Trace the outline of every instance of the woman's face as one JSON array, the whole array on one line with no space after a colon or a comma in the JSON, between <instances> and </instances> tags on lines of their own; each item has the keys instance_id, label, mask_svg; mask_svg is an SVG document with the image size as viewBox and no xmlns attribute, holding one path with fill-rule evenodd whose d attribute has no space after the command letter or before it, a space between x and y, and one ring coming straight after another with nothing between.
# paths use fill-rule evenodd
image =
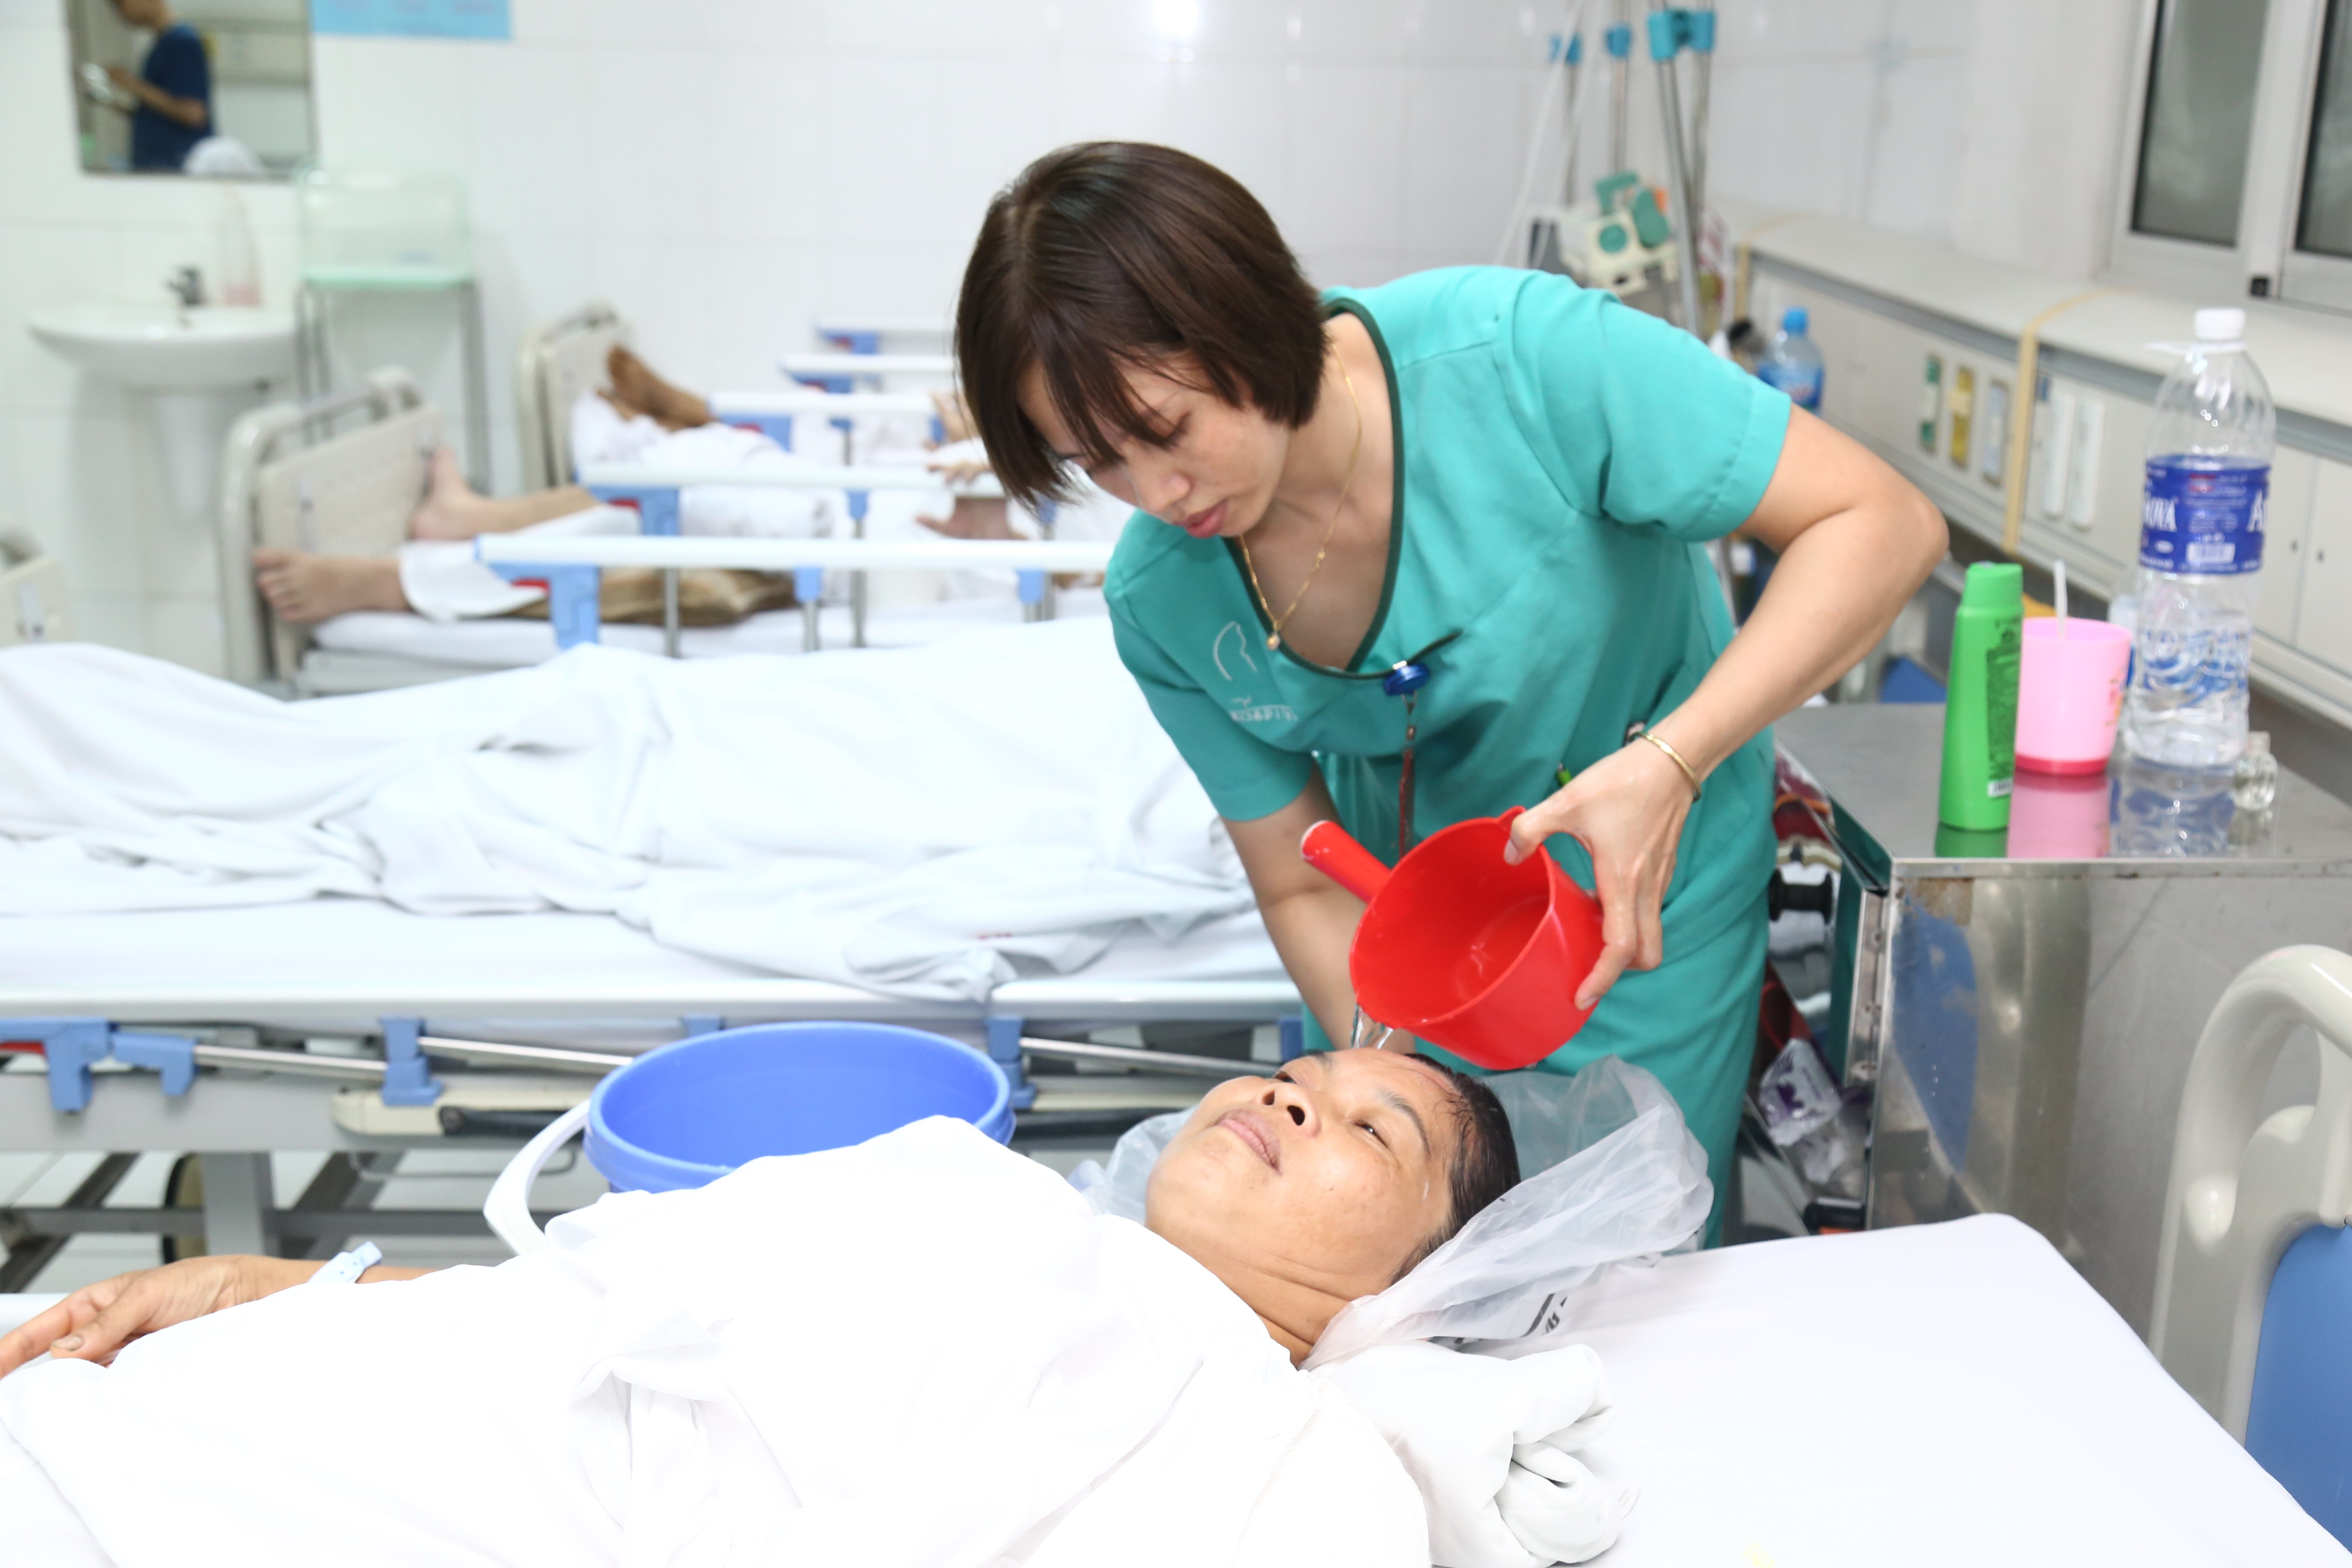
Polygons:
<instances>
[{"instance_id":1,"label":"woman's face","mask_svg":"<svg viewBox=\"0 0 2352 1568\"><path fill-rule=\"evenodd\" d=\"M1291 430L1247 407L1238 407L1192 384L1180 365L1161 369L1128 366L1123 373L1135 396L1173 436L1164 447L1122 439L1114 463L1088 464L1078 458L1080 444L1053 407L1042 371L1033 367L1023 382L1021 408L1055 452L1082 467L1094 482L1114 496L1199 538L1242 536L1256 526L1270 507L1288 451Z\"/></svg>"},{"instance_id":2,"label":"woman's face","mask_svg":"<svg viewBox=\"0 0 2352 1568\"><path fill-rule=\"evenodd\" d=\"M1458 1152L1456 1091L1429 1065L1404 1052L1347 1050L1303 1056L1273 1079L1233 1079L1209 1093L1154 1166L1147 1190L1147 1225L1217 1274L1271 1321L1286 1316L1281 1301L1322 1299L1336 1306L1386 1288L1418 1248L1450 1216L1450 1176Z\"/></svg>"}]
</instances>

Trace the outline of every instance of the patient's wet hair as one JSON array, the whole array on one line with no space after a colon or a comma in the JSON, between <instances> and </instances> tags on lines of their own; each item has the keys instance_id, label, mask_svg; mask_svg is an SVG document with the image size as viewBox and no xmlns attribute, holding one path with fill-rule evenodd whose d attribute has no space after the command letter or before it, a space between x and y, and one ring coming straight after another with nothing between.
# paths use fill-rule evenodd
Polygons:
<instances>
[{"instance_id":1,"label":"patient's wet hair","mask_svg":"<svg viewBox=\"0 0 2352 1568\"><path fill-rule=\"evenodd\" d=\"M1450 1208L1445 1223L1421 1241L1397 1271L1399 1279L1460 1230L1475 1215L1517 1184L1521 1176L1514 1135L1500 1100L1485 1081L1425 1056L1417 1059L1444 1076L1454 1092L1453 1103L1455 1145L1450 1175Z\"/></svg>"},{"instance_id":2,"label":"patient's wet hair","mask_svg":"<svg viewBox=\"0 0 2352 1568\"><path fill-rule=\"evenodd\" d=\"M964 395L994 470L1009 496L1027 505L1076 493L1064 457L1099 466L1117 462L1118 441L1164 448L1175 434L1136 398L1122 373L1133 367L1198 378L1199 389L1294 429L1315 412L1327 351L1321 301L1265 208L1237 180L1191 154L1145 142L1087 142L1064 147L1037 159L991 201L966 269L956 312L955 348ZM1047 396L1082 449L1058 457L1019 405L1019 392L1033 365L1042 368Z\"/></svg>"}]
</instances>

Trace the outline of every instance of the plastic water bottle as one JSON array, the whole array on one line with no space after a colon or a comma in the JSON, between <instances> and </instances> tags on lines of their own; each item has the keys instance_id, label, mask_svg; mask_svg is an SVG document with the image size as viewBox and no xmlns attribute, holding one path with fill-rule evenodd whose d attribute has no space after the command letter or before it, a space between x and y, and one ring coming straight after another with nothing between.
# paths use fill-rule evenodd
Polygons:
<instances>
[{"instance_id":1,"label":"plastic water bottle","mask_svg":"<svg viewBox=\"0 0 2352 1568\"><path fill-rule=\"evenodd\" d=\"M1784 312L1782 322L1757 372L1760 379L1787 395L1797 406L1814 411L1819 408L1824 365L1817 347L1808 335L1809 311L1803 307L1791 307Z\"/></svg>"},{"instance_id":2,"label":"plastic water bottle","mask_svg":"<svg viewBox=\"0 0 2352 1568\"><path fill-rule=\"evenodd\" d=\"M2209 308L2195 313L2196 342L2158 390L2147 455L2133 661L2122 722L2124 746L2132 754L2178 769L2227 769L2247 747L2252 637L2275 429L2274 408L2265 381L2244 351L2242 310Z\"/></svg>"}]
</instances>

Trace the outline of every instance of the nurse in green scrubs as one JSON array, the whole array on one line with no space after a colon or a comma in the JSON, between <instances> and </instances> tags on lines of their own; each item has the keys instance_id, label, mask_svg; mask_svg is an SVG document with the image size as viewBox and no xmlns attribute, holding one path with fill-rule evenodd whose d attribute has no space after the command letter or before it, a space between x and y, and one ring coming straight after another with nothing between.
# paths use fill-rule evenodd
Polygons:
<instances>
[{"instance_id":1,"label":"nurse in green scrubs","mask_svg":"<svg viewBox=\"0 0 2352 1568\"><path fill-rule=\"evenodd\" d=\"M956 328L964 390L999 477L1021 499L1051 496L1075 468L1139 509L1119 541L1106 586L1120 655L1224 820L1319 1040L1347 1039L1354 1012L1346 957L1361 903L1300 860L1304 830L1331 817L1386 860L1447 824L1521 805L1510 854L1550 852L1602 902L1606 951L1578 997L1597 1010L1545 1068L1566 1072L1609 1053L1653 1070L1677 1098L1723 1191L1756 1031L1773 847L1771 721L1848 669L1874 644L1946 550L1940 513L1889 466L1675 329L1552 274L1466 267L1316 294L1262 207L1230 176L1171 148L1101 142L1065 148L1036 162L992 204L964 279ZM1760 603L1736 636L1703 544L1739 528L1781 556Z\"/></svg>"}]
</instances>

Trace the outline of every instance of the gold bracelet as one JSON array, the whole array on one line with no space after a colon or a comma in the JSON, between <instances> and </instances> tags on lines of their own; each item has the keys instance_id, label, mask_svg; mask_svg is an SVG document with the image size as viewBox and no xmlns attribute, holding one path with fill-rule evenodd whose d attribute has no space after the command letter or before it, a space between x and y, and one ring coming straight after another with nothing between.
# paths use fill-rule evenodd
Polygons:
<instances>
[{"instance_id":1,"label":"gold bracelet","mask_svg":"<svg viewBox=\"0 0 2352 1568\"><path fill-rule=\"evenodd\" d=\"M1701 780L1692 764L1671 744L1646 728L1635 731L1634 738L1648 742L1674 762L1684 774L1692 790L1694 801L1699 800L1702 791Z\"/></svg>"}]
</instances>

